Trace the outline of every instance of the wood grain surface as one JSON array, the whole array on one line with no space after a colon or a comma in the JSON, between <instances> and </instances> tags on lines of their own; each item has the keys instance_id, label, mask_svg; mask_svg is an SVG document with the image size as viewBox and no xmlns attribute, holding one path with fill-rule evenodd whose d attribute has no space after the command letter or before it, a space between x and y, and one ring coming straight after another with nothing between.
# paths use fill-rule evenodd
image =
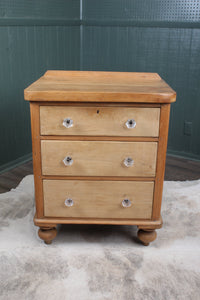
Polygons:
<instances>
[{"instance_id":1,"label":"wood grain surface","mask_svg":"<svg viewBox=\"0 0 200 300\"><path fill-rule=\"evenodd\" d=\"M40 106L40 113L41 135L84 135L123 136L158 137L159 131L159 126L160 108L141 108L137 107L133 108L123 107L92 107L56 106ZM63 126L63 120L67 118L73 120L73 127L67 128ZM135 120L136 124L135 128L127 128L126 122L131 119Z\"/></svg>"},{"instance_id":2,"label":"wood grain surface","mask_svg":"<svg viewBox=\"0 0 200 300\"><path fill-rule=\"evenodd\" d=\"M24 94L25 100L38 101L44 100L47 101L59 101L108 102L124 102L161 103L167 103L174 102L176 98L176 93L162 80L158 74L154 73L142 73L120 72L108 72L86 71L47 71L41 78L25 89Z\"/></svg>"},{"instance_id":3,"label":"wood grain surface","mask_svg":"<svg viewBox=\"0 0 200 300\"><path fill-rule=\"evenodd\" d=\"M142 176L140 177L149 176L155 177L157 148L157 142L118 142L88 141L71 141L41 140L42 166L42 175L55 175L92 176ZM127 168L124 164L124 160L128 157L132 158L134 162L133 166ZM68 156L73 159L73 164L70 166L65 166L63 159Z\"/></svg>"},{"instance_id":4,"label":"wood grain surface","mask_svg":"<svg viewBox=\"0 0 200 300\"><path fill-rule=\"evenodd\" d=\"M103 218L80 218L52 217L48 217L38 218L36 213L34 219L34 224L37 226L53 227L58 224L91 224L96 225L94 224L115 225L136 225L140 228L141 227L147 229L147 228L152 229L162 228L162 217L155 221L153 221L150 219L135 219L125 218L127 219L111 218L107 219Z\"/></svg>"},{"instance_id":5,"label":"wood grain surface","mask_svg":"<svg viewBox=\"0 0 200 300\"><path fill-rule=\"evenodd\" d=\"M170 104L165 104L161 106L160 121L159 137L158 148L157 160L156 169L156 175L155 182L154 197L153 206L152 219L155 220L159 218L161 210L162 198L163 189L163 185L165 170L166 153L167 149L168 132L169 124L170 108Z\"/></svg>"},{"instance_id":6,"label":"wood grain surface","mask_svg":"<svg viewBox=\"0 0 200 300\"><path fill-rule=\"evenodd\" d=\"M43 215L43 185L41 175L42 175L41 164L41 153L40 132L40 126L39 109L39 105L36 103L30 103L31 123L32 139L32 143L33 163L34 180L35 192L35 199L36 209L38 217L42 217Z\"/></svg>"},{"instance_id":7,"label":"wood grain surface","mask_svg":"<svg viewBox=\"0 0 200 300\"><path fill-rule=\"evenodd\" d=\"M47 217L65 217L110 218L145 218L149 219L151 217L153 196L154 182L132 182L128 181L124 182L108 181L77 181L55 180L43 180L44 194L44 215ZM132 203L131 207L123 207L121 202L125 199L129 199ZM65 201L68 198L73 199L74 205L70 207L65 206Z\"/></svg>"}]
</instances>

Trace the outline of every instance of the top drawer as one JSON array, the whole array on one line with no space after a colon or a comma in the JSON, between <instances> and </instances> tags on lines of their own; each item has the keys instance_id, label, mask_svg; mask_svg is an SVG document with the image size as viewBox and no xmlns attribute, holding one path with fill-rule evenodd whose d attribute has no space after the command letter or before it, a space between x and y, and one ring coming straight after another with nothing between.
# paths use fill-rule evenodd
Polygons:
<instances>
[{"instance_id":1,"label":"top drawer","mask_svg":"<svg viewBox=\"0 0 200 300\"><path fill-rule=\"evenodd\" d=\"M41 135L85 135L94 136L98 135L109 136L135 136L158 137L159 133L159 124L160 108L133 107L120 107L76 106L77 107L69 106L40 106L40 127Z\"/></svg>"}]
</instances>

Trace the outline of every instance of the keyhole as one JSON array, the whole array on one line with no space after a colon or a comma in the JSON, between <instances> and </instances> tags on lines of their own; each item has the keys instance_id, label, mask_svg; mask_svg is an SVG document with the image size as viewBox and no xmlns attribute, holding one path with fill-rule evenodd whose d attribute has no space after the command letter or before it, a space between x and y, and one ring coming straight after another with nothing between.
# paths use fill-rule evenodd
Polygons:
<instances>
[{"instance_id":1,"label":"keyhole","mask_svg":"<svg viewBox=\"0 0 200 300\"><path fill-rule=\"evenodd\" d=\"M99 110L97 110L97 114L99 114Z\"/></svg>"}]
</instances>

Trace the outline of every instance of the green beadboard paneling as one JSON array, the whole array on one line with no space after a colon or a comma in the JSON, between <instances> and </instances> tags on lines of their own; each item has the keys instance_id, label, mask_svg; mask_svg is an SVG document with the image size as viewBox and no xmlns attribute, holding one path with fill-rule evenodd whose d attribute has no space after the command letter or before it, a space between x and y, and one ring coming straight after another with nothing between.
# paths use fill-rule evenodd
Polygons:
<instances>
[{"instance_id":1,"label":"green beadboard paneling","mask_svg":"<svg viewBox=\"0 0 200 300\"><path fill-rule=\"evenodd\" d=\"M169 152L200 159L200 120L199 116L200 108L200 1L196 0L162 0L158 1L152 0L60 0L56 1L50 0L0 0L0 137L1 141L0 152L0 166L10 165L31 153L30 115L28 103L23 100L23 89L40 76L48 69L68 69L157 72L177 91L177 102L172 105L171 112L168 148ZM184 121L192 123L192 132L191 136L184 134Z\"/></svg>"},{"instance_id":2,"label":"green beadboard paneling","mask_svg":"<svg viewBox=\"0 0 200 300\"><path fill-rule=\"evenodd\" d=\"M30 19L48 19L52 20L57 19L57 20L62 19L79 19L80 11L80 5L79 0L0 0L0 18L9 19L25 19L23 20Z\"/></svg>"},{"instance_id":3,"label":"green beadboard paneling","mask_svg":"<svg viewBox=\"0 0 200 300\"><path fill-rule=\"evenodd\" d=\"M0 109L0 137L1 141L0 152L0 166L4 166L14 164L22 157L26 157L31 151L31 141L30 120L29 103L24 100L23 94L24 88L41 76L48 69L79 69L80 63L80 27L75 25L79 25L80 13L80 0L59 0L55 1L51 0L0 0Z\"/></svg>"},{"instance_id":4,"label":"green beadboard paneling","mask_svg":"<svg viewBox=\"0 0 200 300\"><path fill-rule=\"evenodd\" d=\"M200 29L163 28L117 27L83 26L83 43L82 66L82 70L96 70L142 72L158 72L177 92L177 102L172 105L171 114L168 147L171 150L197 155L200 157L200 119L198 116L200 109ZM184 135L184 120L192 122L192 136Z\"/></svg>"},{"instance_id":5,"label":"green beadboard paneling","mask_svg":"<svg viewBox=\"0 0 200 300\"><path fill-rule=\"evenodd\" d=\"M53 26L43 27L41 26L33 27L14 26L6 27L0 27L0 108L0 137L1 141L0 152L0 165L5 164L31 152L31 141L30 120L29 103L24 100L23 94L24 88L37 79L48 69L79 69L80 61L79 62L80 55L79 51L80 47L80 31L78 26L61 26Z\"/></svg>"},{"instance_id":6,"label":"green beadboard paneling","mask_svg":"<svg viewBox=\"0 0 200 300\"><path fill-rule=\"evenodd\" d=\"M170 122L168 146L169 152L179 153L184 156L188 153L188 157L200 158L200 120L199 116L200 108L200 1L196 0L185 0L181 1L177 0L162 0L158 1L148 0L83 0L82 11L82 17L83 23L82 32L83 50L81 64L81 69L127 71L158 72L177 92L177 102L172 105ZM192 122L192 134L189 136L184 134L184 122Z\"/></svg>"},{"instance_id":7,"label":"green beadboard paneling","mask_svg":"<svg viewBox=\"0 0 200 300\"><path fill-rule=\"evenodd\" d=\"M116 20L120 21L121 20L148 21L155 22L153 21L170 22L198 22L200 19L200 1L198 0L135 0L93 0L83 0L82 10L83 14L83 20L90 20L101 21L99 20L107 21Z\"/></svg>"}]
</instances>

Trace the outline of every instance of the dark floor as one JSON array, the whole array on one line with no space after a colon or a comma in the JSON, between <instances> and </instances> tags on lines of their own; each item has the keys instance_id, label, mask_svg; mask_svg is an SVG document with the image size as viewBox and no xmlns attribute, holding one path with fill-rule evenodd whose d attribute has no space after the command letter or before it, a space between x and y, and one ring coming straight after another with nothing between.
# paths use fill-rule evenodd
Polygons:
<instances>
[{"instance_id":1,"label":"dark floor","mask_svg":"<svg viewBox=\"0 0 200 300\"><path fill-rule=\"evenodd\" d=\"M170 181L176 181L193 180L200 179L200 162L187 159L180 158L169 156L167 156L165 176L165 180ZM28 175L33 173L32 166L32 161L30 161L17 167L7 172L0 174L0 193L8 192L11 188L15 188L17 186L24 176Z\"/></svg>"}]
</instances>

